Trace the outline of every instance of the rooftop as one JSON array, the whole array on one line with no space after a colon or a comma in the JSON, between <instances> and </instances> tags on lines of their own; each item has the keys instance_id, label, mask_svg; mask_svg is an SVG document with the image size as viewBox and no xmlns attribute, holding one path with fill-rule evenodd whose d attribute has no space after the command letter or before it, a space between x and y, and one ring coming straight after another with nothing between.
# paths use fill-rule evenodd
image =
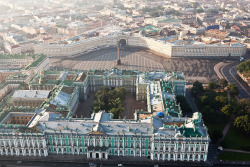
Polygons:
<instances>
[{"instance_id":1,"label":"rooftop","mask_svg":"<svg viewBox=\"0 0 250 167\"><path fill-rule=\"evenodd\" d=\"M26 59L27 55L25 54L0 54L0 59Z\"/></svg>"},{"instance_id":2,"label":"rooftop","mask_svg":"<svg viewBox=\"0 0 250 167\"><path fill-rule=\"evenodd\" d=\"M39 98L44 99L48 98L50 91L44 90L18 90L16 91L15 91L12 97L13 98Z\"/></svg>"},{"instance_id":3,"label":"rooftop","mask_svg":"<svg viewBox=\"0 0 250 167\"><path fill-rule=\"evenodd\" d=\"M37 67L37 65L39 65L43 60L47 58L47 56L42 54L41 55L37 55L37 59L34 61L24 69L27 70L33 67Z\"/></svg>"},{"instance_id":4,"label":"rooftop","mask_svg":"<svg viewBox=\"0 0 250 167\"><path fill-rule=\"evenodd\" d=\"M23 80L28 78L29 76L25 74L18 73L18 74L11 75L6 78L8 80Z\"/></svg>"}]
</instances>

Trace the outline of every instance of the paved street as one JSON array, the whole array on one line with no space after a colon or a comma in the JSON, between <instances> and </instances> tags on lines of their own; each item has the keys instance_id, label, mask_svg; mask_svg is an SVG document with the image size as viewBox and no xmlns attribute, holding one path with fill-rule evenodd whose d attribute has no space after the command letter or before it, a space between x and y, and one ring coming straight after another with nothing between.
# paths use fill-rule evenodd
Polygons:
<instances>
[{"instance_id":1,"label":"paved street","mask_svg":"<svg viewBox=\"0 0 250 167\"><path fill-rule=\"evenodd\" d=\"M168 58L159 56L154 53L146 51L145 49L135 48L126 48L121 51L121 57L122 65L117 68L124 69L132 69L142 71L163 71L161 70L170 71L180 71L184 73L189 83L193 83L197 80L203 83L207 83L211 80L215 81L219 79L217 75L214 70L214 65L222 60L199 58ZM117 57L117 53L116 48L111 47L89 53L88 54L70 58L50 58L50 62L52 67L67 68L78 69L82 70L95 69L108 69L114 67Z\"/></svg>"},{"instance_id":2,"label":"paved street","mask_svg":"<svg viewBox=\"0 0 250 167\"><path fill-rule=\"evenodd\" d=\"M235 62L234 62L227 64L221 68L221 72L224 77L231 83L233 83L237 85L239 89L239 93L241 98L249 98L250 100L250 89L248 85L238 76L236 68L236 66L241 62L237 61Z\"/></svg>"}]
</instances>

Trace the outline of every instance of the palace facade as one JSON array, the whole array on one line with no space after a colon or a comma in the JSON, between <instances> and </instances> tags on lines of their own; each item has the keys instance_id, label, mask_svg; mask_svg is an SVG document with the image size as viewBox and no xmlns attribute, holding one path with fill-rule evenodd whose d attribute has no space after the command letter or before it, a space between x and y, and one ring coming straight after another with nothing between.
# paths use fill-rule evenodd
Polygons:
<instances>
[{"instance_id":1,"label":"palace facade","mask_svg":"<svg viewBox=\"0 0 250 167\"><path fill-rule=\"evenodd\" d=\"M229 45L221 44L192 43L191 41L187 41L179 40L172 42L166 42L158 40L151 38L145 37L127 36L119 35L117 36L94 37L73 43L67 44L42 44L34 46L35 53L39 54L41 53L45 54L49 56L67 56L69 57L89 52L94 50L98 47L100 48L112 46L116 46L117 42L121 40L126 40L126 45L131 46L135 46L147 48L164 55L168 57L179 57L183 56L192 57L225 57L230 56L234 57L245 56L247 49L246 45L239 43L233 43Z\"/></svg>"},{"instance_id":2,"label":"palace facade","mask_svg":"<svg viewBox=\"0 0 250 167\"><path fill-rule=\"evenodd\" d=\"M175 96L179 94L185 95L186 89L186 81L185 77L182 73L164 72L140 72L132 70L120 70L115 68L108 70L72 71L57 72L49 71L42 71L29 82L29 87L34 88L39 88L39 85L50 83L54 80L58 81L52 90L42 90L51 93L43 96L47 98L41 106L34 109L25 107L12 107L2 113L6 115L5 119L1 120L0 129L0 155L15 156L39 156L48 157L52 155L78 155L87 160L97 160L108 161L114 157L136 157L143 161L191 161L202 162L207 161L208 148L210 140L207 129L203 122L201 113L195 112L191 118L183 117L181 107L177 104ZM128 93L135 94L136 100L142 100L147 102L147 111L134 111L134 119L113 119L113 114L103 111L91 114L91 118L73 118L81 96L86 100L89 92L95 92L103 86L107 86L113 88L119 86L125 87Z\"/></svg>"}]
</instances>

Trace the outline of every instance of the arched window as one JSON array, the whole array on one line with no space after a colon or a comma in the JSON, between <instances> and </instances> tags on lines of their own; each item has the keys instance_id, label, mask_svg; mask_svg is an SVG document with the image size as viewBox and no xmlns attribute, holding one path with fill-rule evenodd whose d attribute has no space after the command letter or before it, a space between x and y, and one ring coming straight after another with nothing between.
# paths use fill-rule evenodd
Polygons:
<instances>
[{"instance_id":1,"label":"arched window","mask_svg":"<svg viewBox=\"0 0 250 167\"><path fill-rule=\"evenodd\" d=\"M99 153L96 153L96 159L99 159Z\"/></svg>"},{"instance_id":2,"label":"arched window","mask_svg":"<svg viewBox=\"0 0 250 167\"><path fill-rule=\"evenodd\" d=\"M105 158L105 153L102 153L102 158Z\"/></svg>"}]
</instances>

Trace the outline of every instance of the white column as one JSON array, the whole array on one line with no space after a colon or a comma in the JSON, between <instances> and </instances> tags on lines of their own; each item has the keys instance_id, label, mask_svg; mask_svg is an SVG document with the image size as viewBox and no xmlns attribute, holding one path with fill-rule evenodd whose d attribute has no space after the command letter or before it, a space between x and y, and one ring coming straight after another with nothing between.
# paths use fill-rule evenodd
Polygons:
<instances>
[{"instance_id":1,"label":"white column","mask_svg":"<svg viewBox=\"0 0 250 167\"><path fill-rule=\"evenodd\" d=\"M209 151L208 150L208 144L209 146L208 142L206 145L205 143L205 152Z\"/></svg>"},{"instance_id":2,"label":"white column","mask_svg":"<svg viewBox=\"0 0 250 167\"><path fill-rule=\"evenodd\" d=\"M155 154L151 153L151 160L154 160L154 155Z\"/></svg>"},{"instance_id":3,"label":"white column","mask_svg":"<svg viewBox=\"0 0 250 167\"><path fill-rule=\"evenodd\" d=\"M13 155L13 148L11 148L11 155Z\"/></svg>"},{"instance_id":4,"label":"white column","mask_svg":"<svg viewBox=\"0 0 250 167\"><path fill-rule=\"evenodd\" d=\"M19 156L19 149L16 149L16 155ZM1 149L1 151L2 151L2 150Z\"/></svg>"},{"instance_id":5,"label":"white column","mask_svg":"<svg viewBox=\"0 0 250 167\"><path fill-rule=\"evenodd\" d=\"M90 154L91 153L87 152L87 158L90 158Z\"/></svg>"},{"instance_id":6,"label":"white column","mask_svg":"<svg viewBox=\"0 0 250 167\"><path fill-rule=\"evenodd\" d=\"M205 161L207 161L207 153L205 153L204 160Z\"/></svg>"},{"instance_id":7,"label":"white column","mask_svg":"<svg viewBox=\"0 0 250 167\"><path fill-rule=\"evenodd\" d=\"M46 148L44 151L44 155L47 156L48 156L48 152Z\"/></svg>"},{"instance_id":8,"label":"white column","mask_svg":"<svg viewBox=\"0 0 250 167\"><path fill-rule=\"evenodd\" d=\"M23 149L22 147L22 155L25 156L26 154L26 149Z\"/></svg>"},{"instance_id":9,"label":"white column","mask_svg":"<svg viewBox=\"0 0 250 167\"><path fill-rule=\"evenodd\" d=\"M152 144L151 151L154 152L155 147L155 143L153 141Z\"/></svg>"},{"instance_id":10,"label":"white column","mask_svg":"<svg viewBox=\"0 0 250 167\"><path fill-rule=\"evenodd\" d=\"M183 161L185 156L183 153L180 155L181 161Z\"/></svg>"}]
</instances>

